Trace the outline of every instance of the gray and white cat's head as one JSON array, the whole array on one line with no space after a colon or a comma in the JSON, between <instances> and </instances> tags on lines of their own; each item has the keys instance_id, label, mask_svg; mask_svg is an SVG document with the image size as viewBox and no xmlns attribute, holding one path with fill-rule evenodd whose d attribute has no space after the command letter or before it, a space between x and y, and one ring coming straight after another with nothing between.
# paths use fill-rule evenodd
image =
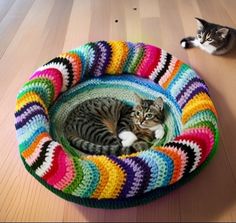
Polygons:
<instances>
[{"instance_id":1,"label":"gray and white cat's head","mask_svg":"<svg viewBox=\"0 0 236 223\"><path fill-rule=\"evenodd\" d=\"M219 51L222 47L222 51L225 45L226 46L229 39L230 32L230 28L223 26L211 23L199 18L195 18L197 22L197 33L196 38L199 42L199 47L208 52L214 54L218 49ZM220 52L223 53L225 52Z\"/></svg>"}]
</instances>

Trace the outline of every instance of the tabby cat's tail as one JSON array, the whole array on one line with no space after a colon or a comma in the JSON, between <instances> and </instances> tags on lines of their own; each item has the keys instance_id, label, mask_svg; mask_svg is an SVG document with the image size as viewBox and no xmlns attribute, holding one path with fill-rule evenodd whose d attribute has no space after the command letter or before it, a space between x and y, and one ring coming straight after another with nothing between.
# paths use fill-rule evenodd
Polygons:
<instances>
[{"instance_id":1,"label":"tabby cat's tail","mask_svg":"<svg viewBox=\"0 0 236 223\"><path fill-rule=\"evenodd\" d=\"M79 150L80 150L86 153L96 155L121 155L123 148L122 149L122 145L117 139L117 144L109 145L98 145L80 138L77 136L69 135L71 136L67 136L67 138L71 145Z\"/></svg>"}]
</instances>

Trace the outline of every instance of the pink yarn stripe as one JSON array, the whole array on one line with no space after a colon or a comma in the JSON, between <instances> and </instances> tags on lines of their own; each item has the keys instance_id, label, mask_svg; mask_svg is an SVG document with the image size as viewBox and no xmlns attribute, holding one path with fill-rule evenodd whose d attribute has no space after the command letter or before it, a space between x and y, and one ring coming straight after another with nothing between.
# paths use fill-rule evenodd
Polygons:
<instances>
[{"instance_id":1,"label":"pink yarn stripe","mask_svg":"<svg viewBox=\"0 0 236 223\"><path fill-rule=\"evenodd\" d=\"M214 143L214 136L210 129L209 129L205 127L201 127L203 128L188 129L181 134L181 137L188 136L193 137L193 140L195 136L197 141L197 139L204 141L205 147L205 148L201 148L202 152L202 158L199 164L199 165L203 163L210 153L213 147ZM197 144L199 143L197 142L196 142ZM202 150L204 149L204 151Z\"/></svg>"},{"instance_id":2,"label":"pink yarn stripe","mask_svg":"<svg viewBox=\"0 0 236 223\"><path fill-rule=\"evenodd\" d=\"M153 71L159 60L160 50L157 49L159 48L150 45L146 45L145 48L145 56L138 68L137 73L137 75L142 77L144 78L148 78L152 71Z\"/></svg>"},{"instance_id":3,"label":"pink yarn stripe","mask_svg":"<svg viewBox=\"0 0 236 223\"><path fill-rule=\"evenodd\" d=\"M36 71L30 78L30 80L42 77L45 77L49 79L53 82L54 88L54 98L55 100L60 93L61 93L63 81L61 72L58 69L54 68L46 68L48 69Z\"/></svg>"},{"instance_id":4,"label":"pink yarn stripe","mask_svg":"<svg viewBox=\"0 0 236 223\"><path fill-rule=\"evenodd\" d=\"M60 150L58 157L57 163L58 169L57 169L55 174L47 180L48 184L53 185L55 187L56 184L65 176L66 172L66 160L67 156L64 151L63 151L61 147Z\"/></svg>"},{"instance_id":5,"label":"pink yarn stripe","mask_svg":"<svg viewBox=\"0 0 236 223\"><path fill-rule=\"evenodd\" d=\"M63 190L65 188L72 182L75 177L76 176L75 171L72 160L67 157L66 156L66 161L65 159L66 165L66 173L62 179L55 185L55 189L56 188L60 190Z\"/></svg>"}]
</instances>

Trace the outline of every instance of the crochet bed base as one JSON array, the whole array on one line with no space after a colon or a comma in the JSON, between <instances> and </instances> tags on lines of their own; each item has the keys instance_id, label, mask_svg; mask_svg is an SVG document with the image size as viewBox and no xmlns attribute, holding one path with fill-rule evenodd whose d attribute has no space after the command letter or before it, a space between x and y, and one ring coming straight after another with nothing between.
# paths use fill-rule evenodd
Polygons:
<instances>
[{"instance_id":1,"label":"crochet bed base","mask_svg":"<svg viewBox=\"0 0 236 223\"><path fill-rule=\"evenodd\" d=\"M15 124L21 157L26 168L37 180L50 190L63 198L86 206L104 208L120 208L129 207L146 203L165 194L186 182L202 170L213 156L217 148L219 134L217 124L217 116L215 108L210 98L207 86L192 68L160 48L142 43L135 43L116 41L89 43L56 57L38 69L31 75L30 79L22 88L17 97L15 117ZM112 96L132 104L133 100L130 92L136 92L145 97L151 99L159 95L163 97L169 114L166 123L168 129L164 141L157 145L153 145L149 150L124 156L104 156L79 154L63 140L63 134L61 126L65 113L69 111L67 107L72 107L88 98L106 95Z\"/></svg>"}]
</instances>

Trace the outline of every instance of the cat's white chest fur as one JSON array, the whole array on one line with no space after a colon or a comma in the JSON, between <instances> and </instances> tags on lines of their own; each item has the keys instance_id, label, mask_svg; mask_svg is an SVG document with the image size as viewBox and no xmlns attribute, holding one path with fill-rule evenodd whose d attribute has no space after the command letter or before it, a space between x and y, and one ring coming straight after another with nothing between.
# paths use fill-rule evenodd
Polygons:
<instances>
[{"instance_id":1,"label":"cat's white chest fur","mask_svg":"<svg viewBox=\"0 0 236 223\"><path fill-rule=\"evenodd\" d=\"M209 54L213 54L216 50L216 47L211 45L207 43L203 43L205 44L200 44L199 47L203 50L209 53Z\"/></svg>"}]
</instances>

